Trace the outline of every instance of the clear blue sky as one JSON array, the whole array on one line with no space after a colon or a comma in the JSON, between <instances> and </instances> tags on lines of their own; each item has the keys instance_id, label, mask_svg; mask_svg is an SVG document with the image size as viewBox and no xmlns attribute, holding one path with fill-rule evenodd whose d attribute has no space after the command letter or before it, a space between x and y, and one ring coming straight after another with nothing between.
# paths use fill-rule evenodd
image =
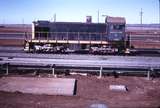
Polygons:
<instances>
[{"instance_id":1,"label":"clear blue sky","mask_svg":"<svg viewBox=\"0 0 160 108\"><path fill-rule=\"evenodd\" d=\"M128 24L129 23L140 23L140 11L142 7L144 12L143 17L143 23L158 23L158 13L159 9L158 0L0 0L0 23L6 23L4 24L11 23L22 23L24 18L24 23L29 23L30 25L33 20L51 20L53 17L54 13L56 13L57 21L64 21L71 22L69 21L80 22L84 22L87 15L91 15L93 20L93 22L97 22L97 13L99 9L100 17L100 22L104 22L104 17L100 16L103 14L111 16L122 16L126 18Z\"/></svg>"}]
</instances>

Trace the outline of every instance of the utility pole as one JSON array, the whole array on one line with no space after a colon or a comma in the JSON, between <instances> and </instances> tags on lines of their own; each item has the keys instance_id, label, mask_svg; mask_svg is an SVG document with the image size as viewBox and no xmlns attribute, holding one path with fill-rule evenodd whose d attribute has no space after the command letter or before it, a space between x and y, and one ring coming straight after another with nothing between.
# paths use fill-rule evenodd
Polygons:
<instances>
[{"instance_id":1,"label":"utility pole","mask_svg":"<svg viewBox=\"0 0 160 108\"><path fill-rule=\"evenodd\" d=\"M22 24L23 28L25 28L24 19L23 17L22 19Z\"/></svg>"},{"instance_id":2,"label":"utility pole","mask_svg":"<svg viewBox=\"0 0 160 108\"><path fill-rule=\"evenodd\" d=\"M57 22L56 21L56 13L51 17L51 21Z\"/></svg>"},{"instance_id":3,"label":"utility pole","mask_svg":"<svg viewBox=\"0 0 160 108\"><path fill-rule=\"evenodd\" d=\"M159 1L159 30L160 28L160 0Z\"/></svg>"},{"instance_id":4,"label":"utility pole","mask_svg":"<svg viewBox=\"0 0 160 108\"><path fill-rule=\"evenodd\" d=\"M142 26L143 18L143 11L141 7L140 16L140 23Z\"/></svg>"},{"instance_id":5,"label":"utility pole","mask_svg":"<svg viewBox=\"0 0 160 108\"><path fill-rule=\"evenodd\" d=\"M159 32L160 30L160 0L159 1ZM159 41L160 39L160 31L159 33Z\"/></svg>"},{"instance_id":6,"label":"utility pole","mask_svg":"<svg viewBox=\"0 0 160 108\"><path fill-rule=\"evenodd\" d=\"M54 15L54 22L56 22L56 12Z\"/></svg>"},{"instance_id":7,"label":"utility pole","mask_svg":"<svg viewBox=\"0 0 160 108\"><path fill-rule=\"evenodd\" d=\"M98 19L97 20L99 24L99 9L98 11Z\"/></svg>"}]
</instances>

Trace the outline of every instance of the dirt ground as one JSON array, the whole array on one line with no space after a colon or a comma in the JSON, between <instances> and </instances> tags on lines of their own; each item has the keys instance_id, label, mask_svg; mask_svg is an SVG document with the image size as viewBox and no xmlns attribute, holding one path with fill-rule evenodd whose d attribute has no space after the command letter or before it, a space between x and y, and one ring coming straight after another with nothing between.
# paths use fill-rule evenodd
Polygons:
<instances>
[{"instance_id":1,"label":"dirt ground","mask_svg":"<svg viewBox=\"0 0 160 108\"><path fill-rule=\"evenodd\" d=\"M101 106L95 107L91 107L92 104L104 104L109 108L160 108L160 79L156 78L149 80L148 81L146 77L126 76L120 76L119 78L115 78L112 76L106 76L100 79L97 78L97 76L90 75L88 76L73 75L69 76L64 76L62 77L72 78L76 78L77 80L77 94L74 96L61 96L43 95L23 94L18 92L14 93L4 92L0 91L0 108L105 108ZM127 86L128 90L127 92L113 91L109 90L109 85L111 85L112 84L122 84Z\"/></svg>"},{"instance_id":2,"label":"dirt ground","mask_svg":"<svg viewBox=\"0 0 160 108\"><path fill-rule=\"evenodd\" d=\"M20 39L0 39L0 46L24 46L25 41Z\"/></svg>"},{"instance_id":3,"label":"dirt ground","mask_svg":"<svg viewBox=\"0 0 160 108\"><path fill-rule=\"evenodd\" d=\"M28 27L22 27L24 26L18 27L15 26L11 27L0 27L0 32L4 33L2 32L11 33L20 33L27 32L31 32L31 27L30 26Z\"/></svg>"}]
</instances>

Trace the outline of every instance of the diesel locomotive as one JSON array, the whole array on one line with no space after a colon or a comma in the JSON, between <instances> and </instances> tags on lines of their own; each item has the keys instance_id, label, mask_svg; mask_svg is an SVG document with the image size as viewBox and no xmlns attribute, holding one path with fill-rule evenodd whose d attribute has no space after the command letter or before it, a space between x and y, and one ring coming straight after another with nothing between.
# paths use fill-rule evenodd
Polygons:
<instances>
[{"instance_id":1,"label":"diesel locomotive","mask_svg":"<svg viewBox=\"0 0 160 108\"><path fill-rule=\"evenodd\" d=\"M27 52L40 52L59 53L63 53L78 52L82 53L82 52L95 54L109 54L124 53L128 47L128 40L126 36L125 29L126 22L124 17L113 17L107 16L104 23L92 23L92 21L91 16L87 16L86 22L61 22L39 21L34 21L32 24L32 38L30 39L26 39L25 44L25 48L23 49Z\"/></svg>"}]
</instances>

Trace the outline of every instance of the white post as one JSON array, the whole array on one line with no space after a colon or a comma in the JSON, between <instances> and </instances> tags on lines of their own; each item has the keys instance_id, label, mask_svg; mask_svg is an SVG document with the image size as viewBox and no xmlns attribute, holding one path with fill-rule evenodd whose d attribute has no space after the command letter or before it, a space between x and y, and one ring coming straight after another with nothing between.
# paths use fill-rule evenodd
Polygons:
<instances>
[{"instance_id":1,"label":"white post","mask_svg":"<svg viewBox=\"0 0 160 108\"><path fill-rule=\"evenodd\" d=\"M53 64L52 67L52 76L57 77L55 74L55 64Z\"/></svg>"},{"instance_id":2,"label":"white post","mask_svg":"<svg viewBox=\"0 0 160 108\"><path fill-rule=\"evenodd\" d=\"M101 65L100 69L99 73L100 71L99 75L99 78L102 78L102 74L103 68Z\"/></svg>"},{"instance_id":3,"label":"white post","mask_svg":"<svg viewBox=\"0 0 160 108\"><path fill-rule=\"evenodd\" d=\"M9 65L7 62L6 67L6 75L10 74L9 73L8 65Z\"/></svg>"},{"instance_id":4,"label":"white post","mask_svg":"<svg viewBox=\"0 0 160 108\"><path fill-rule=\"evenodd\" d=\"M52 67L52 74L54 77L55 73L55 69L56 68Z\"/></svg>"},{"instance_id":5,"label":"white post","mask_svg":"<svg viewBox=\"0 0 160 108\"><path fill-rule=\"evenodd\" d=\"M150 80L150 70L148 70L147 75L147 79Z\"/></svg>"}]
</instances>

